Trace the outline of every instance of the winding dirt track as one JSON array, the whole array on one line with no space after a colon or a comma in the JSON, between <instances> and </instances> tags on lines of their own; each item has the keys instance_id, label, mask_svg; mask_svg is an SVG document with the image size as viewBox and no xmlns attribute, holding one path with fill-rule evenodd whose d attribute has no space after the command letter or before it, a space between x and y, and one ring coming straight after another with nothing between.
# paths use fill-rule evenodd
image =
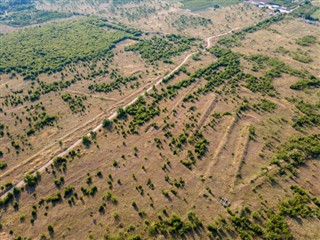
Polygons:
<instances>
[{"instance_id":1,"label":"winding dirt track","mask_svg":"<svg viewBox=\"0 0 320 240\"><path fill-rule=\"evenodd\" d=\"M130 102L123 106L124 110L125 109L129 106L130 106L136 102L140 96L143 96L145 92L149 92L153 89L154 85L155 87L162 83L163 79L174 73L176 71L190 59L193 55L197 53L198 52L193 52L186 56L182 62L174 69L169 73L163 77L158 80L157 82L141 93L137 93L139 94ZM35 171L32 173L34 174L37 172L43 172L48 167L52 164L55 157L61 157L68 154L69 152L81 144L82 140L83 139L79 139L66 149L61 152L54 157L52 158ZM201 51L204 51L212 46L211 41L212 39L227 35L240 28L234 28L227 32L222 34L216 35L211 36L207 38L205 38L205 40L207 44L206 48ZM24 186L25 186L25 184L24 180L21 180L10 189L3 193L0 197L0 199L2 199L6 197L8 193L13 191L14 187L16 187L20 188ZM39 155L41 153L36 153L36 154L24 161L24 165L31 161L34 157ZM107 119L111 120L115 119L117 115L117 112L111 112L111 116ZM92 131L96 132L97 131L102 128L102 124L100 123L99 125L95 127ZM51 144L50 146L45 148L46 150L51 147L53 147L57 144ZM87 132L87 136L91 135ZM43 150L39 151L43 153ZM95 117L94 121L97 118Z\"/></svg>"},{"instance_id":2,"label":"winding dirt track","mask_svg":"<svg viewBox=\"0 0 320 240\"><path fill-rule=\"evenodd\" d=\"M228 32L222 34L210 36L211 37L206 38L207 43L207 47L206 47L207 49L211 47L212 45L211 46L211 41L212 39L227 35L238 29L240 29L240 27L239 27L232 29Z\"/></svg>"}]
</instances>

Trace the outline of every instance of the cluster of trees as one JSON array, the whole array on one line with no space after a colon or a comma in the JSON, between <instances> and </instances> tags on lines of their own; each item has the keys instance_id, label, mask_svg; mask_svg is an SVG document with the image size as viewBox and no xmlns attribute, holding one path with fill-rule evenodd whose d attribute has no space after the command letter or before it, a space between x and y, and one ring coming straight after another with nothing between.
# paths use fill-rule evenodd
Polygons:
<instances>
[{"instance_id":1,"label":"cluster of trees","mask_svg":"<svg viewBox=\"0 0 320 240\"><path fill-rule=\"evenodd\" d=\"M279 210L280 214L284 216L288 216L292 218L300 217L305 218L311 218L314 216L319 216L320 214L320 213L319 209L314 209L309 205L312 203L312 199L316 202L317 198L310 198L310 197L305 190L300 187L296 185L294 185L290 187L294 192L294 196L285 200L280 203Z\"/></svg>"},{"instance_id":2,"label":"cluster of trees","mask_svg":"<svg viewBox=\"0 0 320 240\"><path fill-rule=\"evenodd\" d=\"M117 42L132 36L124 31L107 31L101 27L104 23L101 19L90 17L75 21L69 22L64 22L56 24L49 24L40 28L27 29L25 30L0 36L3 47L0 48L0 73L9 72L17 72L25 77L25 79L34 79L41 73L52 73L62 71L65 66L71 63L75 63L81 61L88 61L100 59L107 55Z\"/></svg>"},{"instance_id":3,"label":"cluster of trees","mask_svg":"<svg viewBox=\"0 0 320 240\"><path fill-rule=\"evenodd\" d=\"M307 19L308 20L318 21L320 20L318 17L314 17L314 13L320 10L320 7L312 4L311 1L305 1L305 4L304 4L290 14L293 16Z\"/></svg>"},{"instance_id":4,"label":"cluster of trees","mask_svg":"<svg viewBox=\"0 0 320 240\"><path fill-rule=\"evenodd\" d=\"M320 156L320 136L316 134L311 135L294 138L291 139L286 143L284 145L275 156L270 164L277 164L280 168L280 173L285 174L286 169L294 175L296 175L296 168L302 165L309 160L315 159ZM281 163L279 162L284 161Z\"/></svg>"},{"instance_id":5,"label":"cluster of trees","mask_svg":"<svg viewBox=\"0 0 320 240\"><path fill-rule=\"evenodd\" d=\"M296 42L298 45L305 46L310 46L316 43L317 41L317 37L312 35L308 35L304 36L300 38L297 39Z\"/></svg>"},{"instance_id":6,"label":"cluster of trees","mask_svg":"<svg viewBox=\"0 0 320 240\"><path fill-rule=\"evenodd\" d=\"M54 158L53 162L53 166L58 169L62 166L66 164L67 163L67 159L63 157L58 157Z\"/></svg>"},{"instance_id":7,"label":"cluster of trees","mask_svg":"<svg viewBox=\"0 0 320 240\"><path fill-rule=\"evenodd\" d=\"M72 97L70 93L66 93L61 95L62 99L67 103L70 109L73 113L76 113L85 111L86 108L84 104L83 105L83 100L85 100L88 98L85 96L81 96L83 97L78 96Z\"/></svg>"},{"instance_id":8,"label":"cluster of trees","mask_svg":"<svg viewBox=\"0 0 320 240\"><path fill-rule=\"evenodd\" d=\"M214 55L219 58L218 61L204 68L196 70L193 74L186 74L191 76L189 78L181 81L172 85L168 85L167 88L168 93L170 96L174 96L176 91L179 89L188 87L198 79L203 78L207 81L206 85L202 88L198 88L198 93L206 94L214 89L214 88L231 79L235 76L240 72L240 59L238 55L229 50L219 47L215 46L208 50ZM165 81L167 82L173 78L175 74L171 77L170 75ZM219 71L219 68L221 68L224 67L224 71Z\"/></svg>"},{"instance_id":9,"label":"cluster of trees","mask_svg":"<svg viewBox=\"0 0 320 240\"><path fill-rule=\"evenodd\" d=\"M320 113L319 115L320 109L320 103L313 104L306 102L302 100L292 99L290 99L295 105L296 108L300 110L303 114L296 119L294 119L293 127L298 128L312 126L319 126L320 124Z\"/></svg>"},{"instance_id":10,"label":"cluster of trees","mask_svg":"<svg viewBox=\"0 0 320 240\"><path fill-rule=\"evenodd\" d=\"M190 37L186 37L174 34L170 34L163 37L157 37L155 36L150 39L144 40L140 40L138 43L125 47L125 51L131 51L139 53L143 58L152 63L160 60L164 61L168 60L172 57L178 55L187 50L189 50L192 43L197 39Z\"/></svg>"},{"instance_id":11,"label":"cluster of trees","mask_svg":"<svg viewBox=\"0 0 320 240\"><path fill-rule=\"evenodd\" d=\"M142 5L133 7L131 6L127 8L121 8L121 13L120 15L124 16L130 21L134 21L138 20L142 18L146 18L150 15L156 13L157 9L155 7L149 6L146 4Z\"/></svg>"},{"instance_id":12,"label":"cluster of trees","mask_svg":"<svg viewBox=\"0 0 320 240\"><path fill-rule=\"evenodd\" d=\"M60 90L65 89L76 83L77 81L81 80L80 74L76 74L76 76L70 80L64 80L56 81L49 83L47 83L36 78L36 82L40 85L33 90L28 90L28 94L22 95L23 91L19 92L14 92L13 94L9 94L5 95L4 99L4 103L7 107L10 103L11 106L17 106L24 103L24 102L29 101L34 102L40 99L41 95L47 94L51 92L56 92Z\"/></svg>"},{"instance_id":13,"label":"cluster of trees","mask_svg":"<svg viewBox=\"0 0 320 240\"><path fill-rule=\"evenodd\" d=\"M41 178L41 176L39 172L36 172L36 174L32 174L28 173L26 174L23 180L24 180L25 184L29 187L35 187L37 185Z\"/></svg>"},{"instance_id":14,"label":"cluster of trees","mask_svg":"<svg viewBox=\"0 0 320 240\"><path fill-rule=\"evenodd\" d=\"M181 73L179 72L182 72L186 74L186 75L190 75L190 72L187 70L185 65L182 66L177 70L165 78L163 80L164 83L168 83L170 80L175 79L173 78Z\"/></svg>"},{"instance_id":15,"label":"cluster of trees","mask_svg":"<svg viewBox=\"0 0 320 240\"><path fill-rule=\"evenodd\" d=\"M224 234L224 229L230 232L234 229L241 239L255 239L259 238L264 239L294 239L286 219L287 217L294 218L307 218L311 219L315 216L319 217L320 213L320 201L315 197L311 197L307 192L307 191L296 185L292 185L291 189L294 195L283 200L274 208L264 209L266 214L262 214L262 212L252 212L247 206L240 211L240 214L235 214L228 209L228 213L230 214L229 221L223 218L216 220L214 224L209 224L207 227L211 236L221 238Z\"/></svg>"},{"instance_id":16,"label":"cluster of trees","mask_svg":"<svg viewBox=\"0 0 320 240\"><path fill-rule=\"evenodd\" d=\"M195 134L196 136L196 142L194 146L195 150L194 150L197 155L198 158L200 158L205 155L205 154L207 150L207 146L208 142L201 133L197 133Z\"/></svg>"},{"instance_id":17,"label":"cluster of trees","mask_svg":"<svg viewBox=\"0 0 320 240\"><path fill-rule=\"evenodd\" d=\"M19 26L19 27L46 22L50 20L70 17L74 14L70 13L65 13L53 11L38 10L34 9L28 9L30 10L26 10L12 13L8 16L0 17L0 23L2 23L11 26Z\"/></svg>"},{"instance_id":18,"label":"cluster of trees","mask_svg":"<svg viewBox=\"0 0 320 240\"><path fill-rule=\"evenodd\" d=\"M252 104L253 109L258 111L262 111L273 112L276 108L276 104L266 99L261 99L260 101Z\"/></svg>"},{"instance_id":19,"label":"cluster of trees","mask_svg":"<svg viewBox=\"0 0 320 240\"><path fill-rule=\"evenodd\" d=\"M264 75L261 77L256 77L250 74L245 74L241 77L248 80L247 81L246 87L252 91L270 95L275 95L276 93L272 83L273 79L281 77L283 72L290 75L299 77L304 78L310 77L310 74L301 71L293 68L287 65L281 61L277 59L268 57L268 56L260 54L245 56L244 58L251 63L255 64L255 71L266 68L268 66L270 69L264 72Z\"/></svg>"},{"instance_id":20,"label":"cluster of trees","mask_svg":"<svg viewBox=\"0 0 320 240\"><path fill-rule=\"evenodd\" d=\"M304 52L300 50L298 50L296 51L291 53L291 56L293 59L303 63L309 63L313 61L311 57L308 53L309 52Z\"/></svg>"},{"instance_id":21,"label":"cluster of trees","mask_svg":"<svg viewBox=\"0 0 320 240\"><path fill-rule=\"evenodd\" d=\"M180 236L181 237L193 231L199 230L202 226L201 222L194 212L189 212L187 218L187 220L182 220L180 216L174 214L170 218L166 219L161 218L159 222L152 223L148 228L149 233L152 235L167 235L169 234L176 237Z\"/></svg>"},{"instance_id":22,"label":"cluster of trees","mask_svg":"<svg viewBox=\"0 0 320 240\"><path fill-rule=\"evenodd\" d=\"M39 117L40 119L34 123L34 126L36 130L39 130L45 126L53 126L56 121L58 120L58 116L54 115L50 115L46 113L41 113Z\"/></svg>"},{"instance_id":23,"label":"cluster of trees","mask_svg":"<svg viewBox=\"0 0 320 240\"><path fill-rule=\"evenodd\" d=\"M12 192L8 192L6 196L0 199L0 208L5 208L10 204L12 204L14 200L18 200L20 196L21 192L21 189L16 187L14 187Z\"/></svg>"},{"instance_id":24,"label":"cluster of trees","mask_svg":"<svg viewBox=\"0 0 320 240\"><path fill-rule=\"evenodd\" d=\"M183 30L191 27L204 26L210 25L212 24L212 20L207 18L190 15L180 15L172 24L172 26L177 28L179 30Z\"/></svg>"},{"instance_id":25,"label":"cluster of trees","mask_svg":"<svg viewBox=\"0 0 320 240\"><path fill-rule=\"evenodd\" d=\"M119 90L121 89L121 85L125 85L130 82L136 81L139 78L136 76L125 77L119 76L113 82L109 83L105 83L97 84L99 83L89 85L88 88L91 91L102 92L106 93L107 92L111 92L114 90Z\"/></svg>"},{"instance_id":26,"label":"cluster of trees","mask_svg":"<svg viewBox=\"0 0 320 240\"><path fill-rule=\"evenodd\" d=\"M312 75L309 79L305 79L301 80L290 86L290 88L296 90L300 90L314 88L320 88L320 78L317 78L313 76Z\"/></svg>"},{"instance_id":27,"label":"cluster of trees","mask_svg":"<svg viewBox=\"0 0 320 240\"><path fill-rule=\"evenodd\" d=\"M56 115L51 115L47 114L46 110L42 103L39 103L35 105L31 105L29 109L27 106L26 110L28 114L25 118L28 122L29 127L26 131L27 136L29 136L42 129L43 127L48 126L53 126L56 121L60 118ZM21 124L23 122L21 118L20 120Z\"/></svg>"},{"instance_id":28,"label":"cluster of trees","mask_svg":"<svg viewBox=\"0 0 320 240\"><path fill-rule=\"evenodd\" d=\"M138 39L137 37L141 36L143 32L141 30L129 27L121 23L111 23L106 19L99 19L101 20L99 26L102 27L108 27L108 28L124 32L128 34L133 35L132 39Z\"/></svg>"},{"instance_id":29,"label":"cluster of trees","mask_svg":"<svg viewBox=\"0 0 320 240\"><path fill-rule=\"evenodd\" d=\"M160 108L154 104L151 104L147 105L145 100L141 95L135 104L132 105L127 107L126 112L128 114L132 116L133 116L133 118L130 122L129 124L129 128L131 133L137 133L136 128L138 126L140 126L147 122L156 116L160 114Z\"/></svg>"}]
</instances>

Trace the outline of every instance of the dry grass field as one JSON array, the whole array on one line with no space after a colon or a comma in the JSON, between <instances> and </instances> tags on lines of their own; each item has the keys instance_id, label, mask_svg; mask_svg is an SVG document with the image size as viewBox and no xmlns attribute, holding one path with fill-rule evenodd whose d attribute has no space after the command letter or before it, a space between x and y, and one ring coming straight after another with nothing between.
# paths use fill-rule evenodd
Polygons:
<instances>
[{"instance_id":1,"label":"dry grass field","mask_svg":"<svg viewBox=\"0 0 320 240\"><path fill-rule=\"evenodd\" d=\"M181 3L174 1L162 2L164 1L143 1L132 3L128 1L129 3L118 4L114 6L110 2L109 4L91 5L85 1L81 2L68 1L64 4L45 1L36 7L40 9L47 10L56 10L66 12L74 11L81 14L94 14L115 20L138 29L149 32L174 33L189 35L196 37L204 38L213 35L218 34L237 27L246 27L264 19L268 16L269 11L260 11L257 7L247 4L241 3L216 9L210 8L206 8L199 12L192 12L181 8Z\"/></svg>"},{"instance_id":2,"label":"dry grass field","mask_svg":"<svg viewBox=\"0 0 320 240\"><path fill-rule=\"evenodd\" d=\"M114 41L110 50L87 61L70 62L57 72L28 72L33 80L9 70L0 74L0 184L1 190L0 213L0 239L236 239L320 239L320 190L319 185L320 125L320 28L288 15L265 25L268 13L250 5L240 4L194 12L187 11L177 2L144 1L114 6L107 2L100 4L87 2L58 4L44 1L36 6L40 9L77 12L113 18L109 23L88 17L98 37L110 37L113 33L124 34L123 40ZM206 48L207 37L228 33L210 40L211 48ZM31 52L50 55L37 45ZM102 43L85 39L88 48ZM265 24L251 31L246 29L259 22ZM86 16L74 20L87 25ZM54 23L46 23L42 28L54 29ZM139 11L134 18L132 11ZM51 45L58 52L60 47ZM35 97L37 88L41 94Z\"/></svg>"}]
</instances>

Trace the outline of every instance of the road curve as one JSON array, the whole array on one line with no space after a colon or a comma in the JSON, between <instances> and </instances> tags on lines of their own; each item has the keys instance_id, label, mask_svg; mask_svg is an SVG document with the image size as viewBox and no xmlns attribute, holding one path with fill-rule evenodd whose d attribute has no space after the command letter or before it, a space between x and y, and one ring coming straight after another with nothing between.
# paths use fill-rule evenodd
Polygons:
<instances>
[{"instance_id":1,"label":"road curve","mask_svg":"<svg viewBox=\"0 0 320 240\"><path fill-rule=\"evenodd\" d=\"M211 37L206 38L207 43L207 47L206 47L207 49L211 47L211 41L212 39L227 35L238 29L240 29L240 27L239 27L232 29L228 32L222 34L210 36Z\"/></svg>"},{"instance_id":2,"label":"road curve","mask_svg":"<svg viewBox=\"0 0 320 240\"><path fill-rule=\"evenodd\" d=\"M146 91L147 92L149 92L154 88L152 87L157 86L162 83L163 79L171 75L176 71L189 60L190 56L191 57L198 52L193 52L186 56L182 62L174 69L169 73L160 79L154 84L150 87L144 92L140 94L130 102L124 106L123 107L124 109L132 105L137 101L139 97L144 95ZM36 172L44 172L46 168L50 166L53 162L54 158L59 157L66 156L69 152L82 143L82 139L80 139L75 142L69 147L65 150L49 160L49 161L32 173L36 175ZM211 41L212 39L227 35L231 33L235 30L239 29L239 27L231 30L225 33L217 35L215 35L205 38L207 45L205 49L201 51L203 51L211 47ZM0 196L0 200L6 197L9 192L13 192L14 187L19 188L23 187L26 185L24 181L25 180L21 180L11 188L5 192ZM116 112L112 112L110 117L107 119L111 120L115 119L117 117L117 113ZM100 124L91 131L96 132L102 128L102 124ZM89 133L86 135L88 136L91 134Z\"/></svg>"}]
</instances>

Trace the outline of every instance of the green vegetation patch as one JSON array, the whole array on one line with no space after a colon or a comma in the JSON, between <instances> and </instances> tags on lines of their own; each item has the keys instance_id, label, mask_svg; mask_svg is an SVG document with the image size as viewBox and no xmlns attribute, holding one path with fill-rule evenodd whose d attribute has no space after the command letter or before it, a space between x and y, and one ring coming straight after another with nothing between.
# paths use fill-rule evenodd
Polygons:
<instances>
[{"instance_id":1,"label":"green vegetation patch","mask_svg":"<svg viewBox=\"0 0 320 240\"><path fill-rule=\"evenodd\" d=\"M34 79L39 73L47 73L60 72L67 64L83 61L97 60L103 58L114 46L118 42L133 35L120 31L107 31L103 28L105 25L105 21L98 18L86 18L71 22L65 22L57 24L51 24L37 28L29 29L18 32L0 36L1 45L0 52L1 57L0 62L0 73L9 72L17 72L27 79Z\"/></svg>"},{"instance_id":2,"label":"green vegetation patch","mask_svg":"<svg viewBox=\"0 0 320 240\"><path fill-rule=\"evenodd\" d=\"M306 127L319 126L320 124L320 102L313 104L306 102L302 100L294 99L288 99L295 104L295 106L303 115L297 117L292 120L294 121L293 126L297 129L301 129L302 127Z\"/></svg>"},{"instance_id":3,"label":"green vegetation patch","mask_svg":"<svg viewBox=\"0 0 320 240\"><path fill-rule=\"evenodd\" d=\"M275 90L272 83L274 79L279 78L284 74L288 74L294 76L302 78L306 78L307 74L291 67L287 65L283 62L275 58L271 58L265 55L259 54L252 55L243 57L248 61L255 65L253 70L256 71L269 67L270 69L266 71L263 76L259 78L254 76L250 74L246 74L245 78L247 79L247 83L246 87L252 91L267 94L272 96L276 94Z\"/></svg>"},{"instance_id":4,"label":"green vegetation patch","mask_svg":"<svg viewBox=\"0 0 320 240\"><path fill-rule=\"evenodd\" d=\"M193 11L200 10L211 7L218 8L240 3L242 1L238 0L182 0L180 1L183 5L183 8L192 10Z\"/></svg>"},{"instance_id":5,"label":"green vegetation patch","mask_svg":"<svg viewBox=\"0 0 320 240\"><path fill-rule=\"evenodd\" d=\"M301 80L294 84L290 86L290 88L296 90L300 90L314 88L320 88L320 78L317 78L313 76L309 78L311 79Z\"/></svg>"},{"instance_id":6,"label":"green vegetation patch","mask_svg":"<svg viewBox=\"0 0 320 240\"><path fill-rule=\"evenodd\" d=\"M131 51L139 53L145 59L150 62L153 62L161 60L165 62L171 63L170 58L190 49L190 45L192 45L196 39L192 37L186 37L174 34L170 34L163 37L157 37L155 36L150 39L146 40L142 40L139 42L125 48L126 51Z\"/></svg>"},{"instance_id":7,"label":"green vegetation patch","mask_svg":"<svg viewBox=\"0 0 320 240\"><path fill-rule=\"evenodd\" d=\"M312 18L318 20L319 22L320 18L320 9L316 10L311 16Z\"/></svg>"},{"instance_id":8,"label":"green vegetation patch","mask_svg":"<svg viewBox=\"0 0 320 240\"><path fill-rule=\"evenodd\" d=\"M73 113L84 112L86 108L84 104L83 105L83 100L85 100L88 98L85 96L81 96L83 97L78 96L72 97L70 93L66 93L61 95L62 99L67 103L70 109Z\"/></svg>"},{"instance_id":9,"label":"green vegetation patch","mask_svg":"<svg viewBox=\"0 0 320 240\"><path fill-rule=\"evenodd\" d=\"M150 120L154 117L160 115L160 110L158 106L157 107L155 102L151 103L153 104L147 105L145 99L141 96L140 96L137 101L137 102L130 106L126 109L126 113L132 116L133 116L133 120L129 123L130 132L133 133L137 133L136 128L136 126L141 126L146 122Z\"/></svg>"},{"instance_id":10,"label":"green vegetation patch","mask_svg":"<svg viewBox=\"0 0 320 240\"><path fill-rule=\"evenodd\" d=\"M253 104L253 109L258 111L262 111L273 112L276 108L276 104L266 99L262 99L258 102Z\"/></svg>"},{"instance_id":11,"label":"green vegetation patch","mask_svg":"<svg viewBox=\"0 0 320 240\"><path fill-rule=\"evenodd\" d=\"M296 43L302 46L309 46L314 44L318 41L317 40L316 36L311 35L307 35L305 36L304 36L296 40Z\"/></svg>"},{"instance_id":12,"label":"green vegetation patch","mask_svg":"<svg viewBox=\"0 0 320 240\"><path fill-rule=\"evenodd\" d=\"M304 19L313 20L319 20L319 18L315 18L313 17L315 13L317 17L317 15L320 10L320 8L319 6L315 6L311 4L311 2L306 1L306 3L298 8L290 14L293 15L295 17L306 18Z\"/></svg>"},{"instance_id":13,"label":"green vegetation patch","mask_svg":"<svg viewBox=\"0 0 320 240\"><path fill-rule=\"evenodd\" d=\"M268 3L270 4L282 6L288 7L291 8L296 6L297 4L297 2L293 0L273 0L270 2Z\"/></svg>"},{"instance_id":14,"label":"green vegetation patch","mask_svg":"<svg viewBox=\"0 0 320 240\"><path fill-rule=\"evenodd\" d=\"M290 54L293 59L302 63L309 63L313 61L310 55L306 52L304 52L300 50L299 52L299 50L294 52L293 52Z\"/></svg>"},{"instance_id":15,"label":"green vegetation patch","mask_svg":"<svg viewBox=\"0 0 320 240\"><path fill-rule=\"evenodd\" d=\"M62 18L66 18L71 16L74 14L68 13L64 13L52 11L34 10L31 11L27 10L29 11L24 11L13 13L9 15L4 17L0 17L0 23L2 23L11 26L18 26L18 27L42 23L50 20Z\"/></svg>"},{"instance_id":16,"label":"green vegetation patch","mask_svg":"<svg viewBox=\"0 0 320 240\"><path fill-rule=\"evenodd\" d=\"M130 82L136 81L138 78L137 76L133 76L127 77L118 76L113 82L109 83L93 84L89 85L88 89L91 91L102 92L111 92L114 90L121 90L121 86L123 85L125 86Z\"/></svg>"},{"instance_id":17,"label":"green vegetation patch","mask_svg":"<svg viewBox=\"0 0 320 240\"><path fill-rule=\"evenodd\" d=\"M282 147L272 160L270 164L278 165L280 169L279 170L280 175L284 175L286 171L290 172L293 175L297 176L297 168L304 165L307 161L319 159L320 153L320 135L314 134L315 135L310 135L293 138L289 139Z\"/></svg>"},{"instance_id":18,"label":"green vegetation patch","mask_svg":"<svg viewBox=\"0 0 320 240\"><path fill-rule=\"evenodd\" d=\"M296 185L292 185L290 188L292 191L291 196L281 201L275 206L268 209L264 207L263 211L267 214L264 214L261 210L257 212L252 212L248 207L244 207L239 213L235 214L229 209L227 210L230 215L228 219L221 217L215 220L215 222L206 226L210 233L209 232L210 239L224 239L220 236L225 236L225 230L229 232L233 232L233 228L241 239L271 239L275 240L286 239L294 239L288 223L288 217L297 220L318 218L320 214L320 208L319 210L320 203L318 199L307 191Z\"/></svg>"},{"instance_id":19,"label":"green vegetation patch","mask_svg":"<svg viewBox=\"0 0 320 240\"><path fill-rule=\"evenodd\" d=\"M34 4L32 0L12 0L8 1L4 0L1 0L0 5L0 15L1 15L5 14L6 10L8 12L13 12L26 10L30 10L34 9Z\"/></svg>"},{"instance_id":20,"label":"green vegetation patch","mask_svg":"<svg viewBox=\"0 0 320 240\"><path fill-rule=\"evenodd\" d=\"M172 24L172 26L176 27L177 29L182 30L192 27L203 26L211 25L213 20L206 18L190 15L180 15Z\"/></svg>"},{"instance_id":21,"label":"green vegetation patch","mask_svg":"<svg viewBox=\"0 0 320 240\"><path fill-rule=\"evenodd\" d=\"M148 228L150 235L152 235L156 236L161 234L168 235L168 234L176 238L179 236L181 237L191 232L198 230L202 227L202 224L198 217L197 217L195 213L191 212L187 214L189 215L187 220L183 220L180 216L174 214L170 218L166 219L160 219L160 221L152 223Z\"/></svg>"}]
</instances>

